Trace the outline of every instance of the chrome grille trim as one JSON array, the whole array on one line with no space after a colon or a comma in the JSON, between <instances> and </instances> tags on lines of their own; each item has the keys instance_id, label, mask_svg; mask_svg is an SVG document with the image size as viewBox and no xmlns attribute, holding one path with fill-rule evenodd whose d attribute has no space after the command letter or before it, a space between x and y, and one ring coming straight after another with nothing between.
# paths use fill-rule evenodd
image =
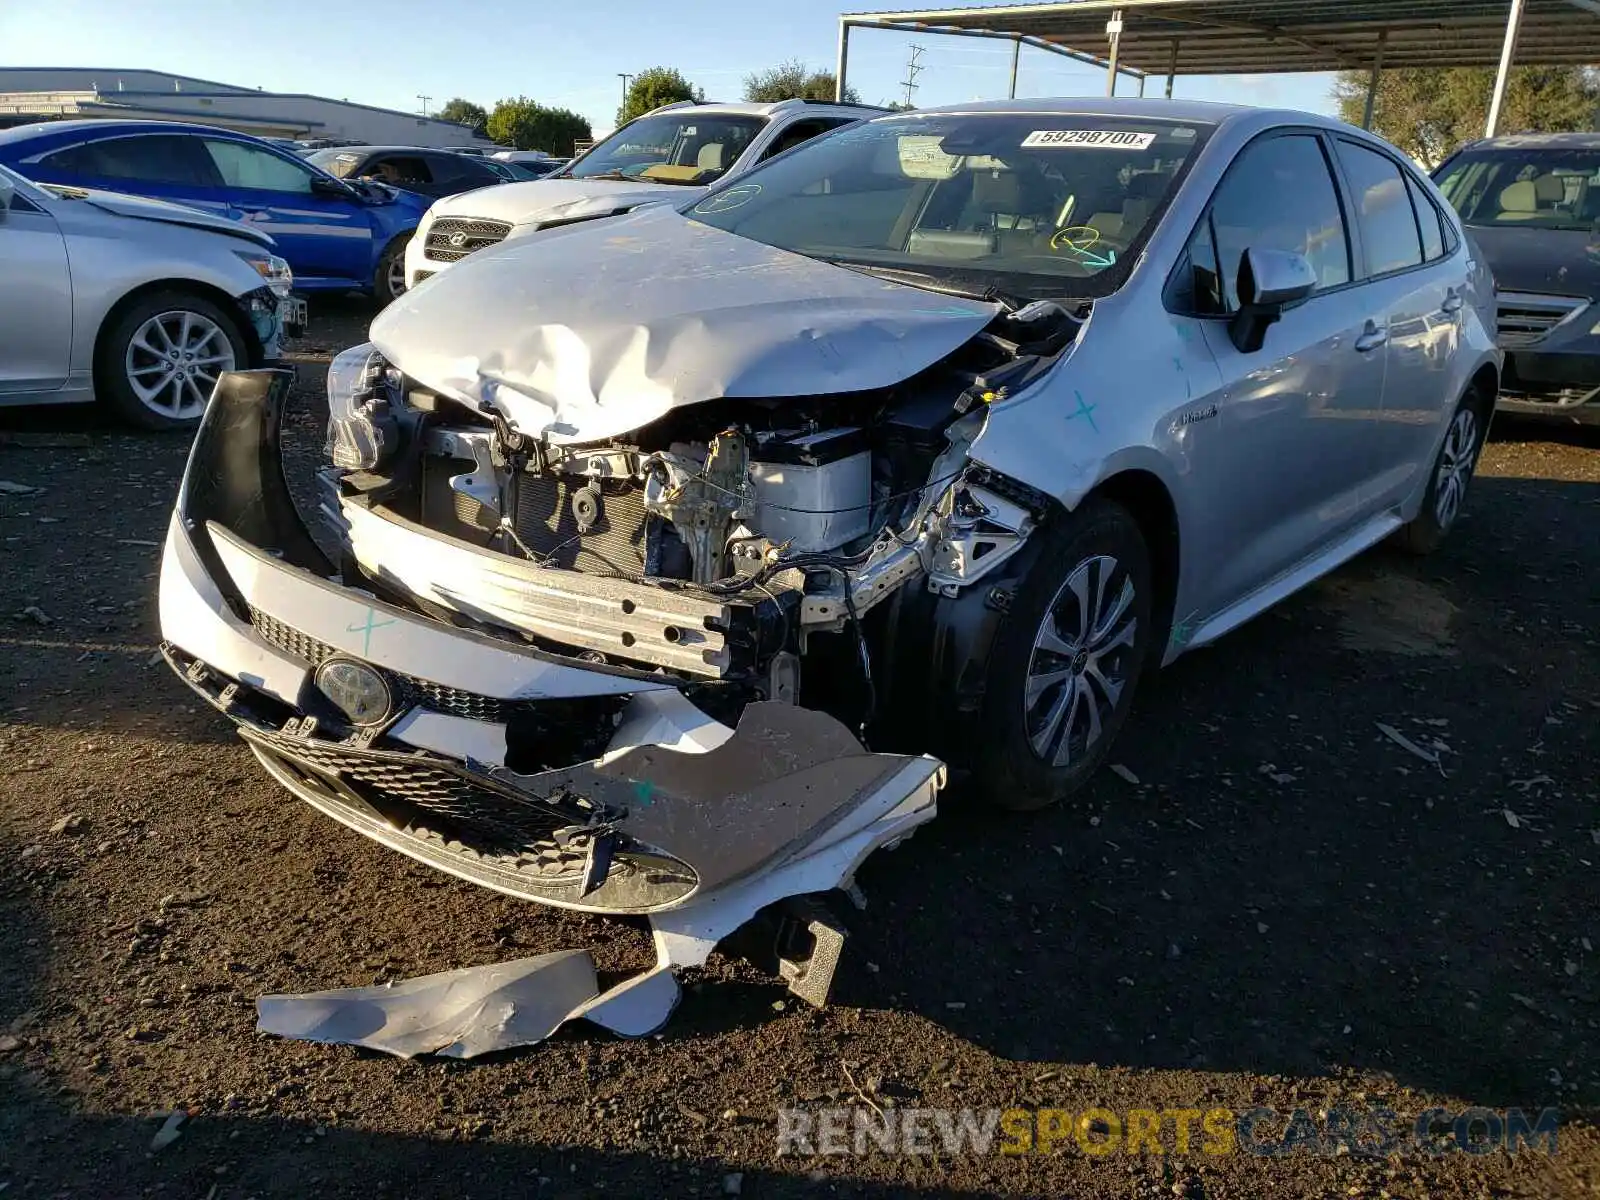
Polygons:
<instances>
[{"instance_id":1,"label":"chrome grille trim","mask_svg":"<svg viewBox=\"0 0 1600 1200\"><path fill-rule=\"evenodd\" d=\"M1589 304L1587 298L1533 293L1497 292L1497 339L1500 346L1507 349L1531 346L1543 341L1555 330L1578 316Z\"/></svg>"},{"instance_id":2,"label":"chrome grille trim","mask_svg":"<svg viewBox=\"0 0 1600 1200\"><path fill-rule=\"evenodd\" d=\"M511 228L510 222L465 218L443 217L435 220L429 228L424 243L424 254L428 260L446 263L456 262L475 251L498 243L506 238Z\"/></svg>"}]
</instances>

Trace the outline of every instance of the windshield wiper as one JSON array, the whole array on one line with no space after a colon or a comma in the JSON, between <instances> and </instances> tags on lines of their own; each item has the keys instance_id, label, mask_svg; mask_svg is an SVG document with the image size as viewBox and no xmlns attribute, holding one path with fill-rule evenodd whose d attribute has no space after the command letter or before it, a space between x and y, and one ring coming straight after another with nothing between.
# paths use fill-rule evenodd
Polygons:
<instances>
[{"instance_id":1,"label":"windshield wiper","mask_svg":"<svg viewBox=\"0 0 1600 1200\"><path fill-rule=\"evenodd\" d=\"M1009 313L1013 313L1030 301L1026 298L1008 293L992 286L979 290L959 287L943 282L933 273L838 258L820 256L822 260L847 269L905 284L936 293L990 303L998 303Z\"/></svg>"}]
</instances>

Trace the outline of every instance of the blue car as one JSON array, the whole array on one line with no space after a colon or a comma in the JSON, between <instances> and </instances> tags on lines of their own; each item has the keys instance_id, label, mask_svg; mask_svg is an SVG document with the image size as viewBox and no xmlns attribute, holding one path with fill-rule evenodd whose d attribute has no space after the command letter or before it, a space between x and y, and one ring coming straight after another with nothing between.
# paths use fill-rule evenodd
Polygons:
<instances>
[{"instance_id":1,"label":"blue car","mask_svg":"<svg viewBox=\"0 0 1600 1200\"><path fill-rule=\"evenodd\" d=\"M0 131L0 161L37 182L107 190L167 200L246 222L272 236L293 271L297 290L360 290L386 303L404 290L404 249L431 200L372 181L344 181L265 140L231 131L178 122L83 120L31 124Z\"/></svg>"}]
</instances>

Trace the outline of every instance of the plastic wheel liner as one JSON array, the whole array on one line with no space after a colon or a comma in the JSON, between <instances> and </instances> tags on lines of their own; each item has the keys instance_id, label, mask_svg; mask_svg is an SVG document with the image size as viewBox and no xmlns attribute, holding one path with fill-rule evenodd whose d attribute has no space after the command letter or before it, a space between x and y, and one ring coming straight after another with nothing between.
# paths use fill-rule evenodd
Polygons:
<instances>
[{"instance_id":1,"label":"plastic wheel liner","mask_svg":"<svg viewBox=\"0 0 1600 1200\"><path fill-rule=\"evenodd\" d=\"M420 861L510 895L589 912L651 914L660 960L652 975L702 960L720 938L775 900L847 884L861 858L931 818L945 769L933 758L870 753L839 722L823 713L777 703L750 703L733 730L693 707L667 675L577 661L534 648L510 633L453 625L368 591L366 579L341 580L296 513L283 476L278 430L292 375L284 370L224 374L193 445L163 557L160 606L166 658L189 686L229 717L273 778L330 817ZM508 740L534 738L554 720L591 723L601 753L567 766L524 774L507 766ZM319 683L331 663L363 680L376 707L356 724ZM612 1025L636 1033L677 989L653 984L636 992L648 1008ZM584 994L570 1015L615 1010Z\"/></svg>"}]
</instances>

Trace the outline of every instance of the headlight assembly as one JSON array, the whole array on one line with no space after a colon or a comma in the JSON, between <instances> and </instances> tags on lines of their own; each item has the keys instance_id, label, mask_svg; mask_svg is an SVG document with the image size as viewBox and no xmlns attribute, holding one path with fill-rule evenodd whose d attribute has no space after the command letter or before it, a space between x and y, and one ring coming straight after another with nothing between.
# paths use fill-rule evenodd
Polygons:
<instances>
[{"instance_id":1,"label":"headlight assembly","mask_svg":"<svg viewBox=\"0 0 1600 1200\"><path fill-rule=\"evenodd\" d=\"M329 415L326 449L334 465L347 470L372 470L379 466L393 449L398 437L398 423L391 402L390 367L373 344L364 343L343 351L331 361L327 378Z\"/></svg>"},{"instance_id":2,"label":"headlight assembly","mask_svg":"<svg viewBox=\"0 0 1600 1200\"><path fill-rule=\"evenodd\" d=\"M287 298L293 290L294 278L290 264L282 257L262 251L235 251L236 255L258 273L275 294L282 298Z\"/></svg>"}]
</instances>

